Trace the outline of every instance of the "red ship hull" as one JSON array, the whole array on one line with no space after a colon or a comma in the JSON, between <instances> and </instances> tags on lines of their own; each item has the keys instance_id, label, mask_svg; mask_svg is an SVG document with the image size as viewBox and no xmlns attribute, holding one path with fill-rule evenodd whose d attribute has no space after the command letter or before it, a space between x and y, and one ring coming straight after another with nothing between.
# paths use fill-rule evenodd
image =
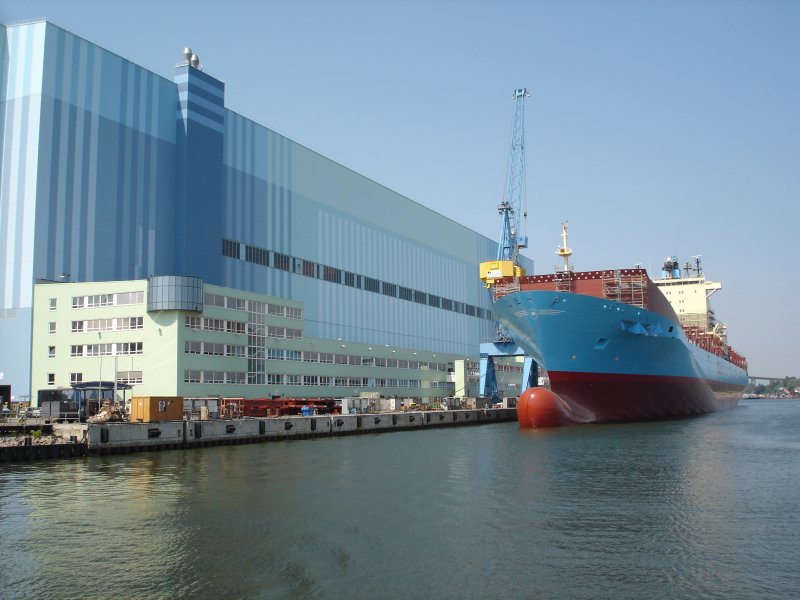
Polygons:
<instances>
[{"instance_id":1,"label":"red ship hull","mask_svg":"<svg viewBox=\"0 0 800 600\"><path fill-rule=\"evenodd\" d=\"M597 373L549 372L551 392L538 388L529 389L520 400L518 419L521 427L548 427L580 423L638 421L684 417L712 412L736 406L741 395L741 386L719 384L688 377L621 375Z\"/></svg>"}]
</instances>

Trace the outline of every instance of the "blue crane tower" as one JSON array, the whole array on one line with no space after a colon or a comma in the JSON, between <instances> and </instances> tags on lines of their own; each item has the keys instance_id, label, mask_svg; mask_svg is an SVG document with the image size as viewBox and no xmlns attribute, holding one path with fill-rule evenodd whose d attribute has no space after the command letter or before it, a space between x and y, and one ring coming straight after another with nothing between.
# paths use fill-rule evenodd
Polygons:
<instances>
[{"instance_id":1,"label":"blue crane tower","mask_svg":"<svg viewBox=\"0 0 800 600\"><path fill-rule=\"evenodd\" d=\"M513 92L514 108L511 144L505 194L497 209L502 217L502 225L496 260L480 263L480 276L487 288L491 288L498 279L523 276L525 272L518 262L519 251L528 246L528 239L522 230L527 213L525 206L525 178L524 101L530 94L524 87ZM498 325L495 342L481 344L479 392L483 398L497 398L498 392L494 361L494 356L524 356L524 352L518 347L504 329ZM523 364L522 383L519 394L534 384L536 375L535 365L530 357L525 356Z\"/></svg>"}]
</instances>

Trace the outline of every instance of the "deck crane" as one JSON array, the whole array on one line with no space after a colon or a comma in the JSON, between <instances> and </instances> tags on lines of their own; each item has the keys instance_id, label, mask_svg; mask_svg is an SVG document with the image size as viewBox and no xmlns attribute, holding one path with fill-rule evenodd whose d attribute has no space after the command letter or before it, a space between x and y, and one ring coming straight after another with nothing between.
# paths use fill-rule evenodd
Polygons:
<instances>
[{"instance_id":1,"label":"deck crane","mask_svg":"<svg viewBox=\"0 0 800 600\"><path fill-rule=\"evenodd\" d=\"M519 277L525 275L525 270L519 263L519 251L527 247L528 239L522 229L528 212L524 206L525 198L524 100L530 95L526 88L515 89L512 97L515 103L513 119L511 146L509 157L508 176L503 200L498 207L498 211L502 216L502 225L496 260L480 263L480 276L486 287L491 288L497 280L507 277ZM493 357L524 356L523 352L504 329L498 323L496 339L490 343L482 343L480 350L479 392L482 397L497 400L499 395ZM525 355L522 372L522 383L518 394L535 384L537 369L531 358Z\"/></svg>"}]
</instances>

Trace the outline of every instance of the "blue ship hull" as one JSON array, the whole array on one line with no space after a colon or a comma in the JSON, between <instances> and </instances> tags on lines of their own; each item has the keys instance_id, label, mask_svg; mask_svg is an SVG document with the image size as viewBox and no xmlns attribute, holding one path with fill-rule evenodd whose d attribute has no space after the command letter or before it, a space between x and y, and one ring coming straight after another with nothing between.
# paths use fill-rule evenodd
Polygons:
<instances>
[{"instance_id":1,"label":"blue ship hull","mask_svg":"<svg viewBox=\"0 0 800 600\"><path fill-rule=\"evenodd\" d=\"M594 422L640 420L686 416L707 413L736 405L748 380L746 371L721 357L700 348L689 342L678 322L661 314L631 305L587 295L549 291L532 290L512 293L498 298L495 303L495 312L498 319L509 331L517 344L548 372L551 390L558 396L560 409L567 422Z\"/></svg>"}]
</instances>

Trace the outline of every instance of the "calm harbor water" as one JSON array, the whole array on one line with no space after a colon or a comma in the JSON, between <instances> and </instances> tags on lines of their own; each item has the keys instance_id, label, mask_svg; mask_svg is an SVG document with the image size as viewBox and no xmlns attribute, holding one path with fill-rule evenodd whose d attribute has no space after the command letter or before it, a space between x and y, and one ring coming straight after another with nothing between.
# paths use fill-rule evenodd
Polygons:
<instances>
[{"instance_id":1,"label":"calm harbor water","mask_svg":"<svg viewBox=\"0 0 800 600\"><path fill-rule=\"evenodd\" d=\"M632 598L785 598L800 595L800 401L744 401L739 408L695 419L654 423L579 427L525 432L510 424L46 462L0 466L0 598Z\"/></svg>"}]
</instances>

